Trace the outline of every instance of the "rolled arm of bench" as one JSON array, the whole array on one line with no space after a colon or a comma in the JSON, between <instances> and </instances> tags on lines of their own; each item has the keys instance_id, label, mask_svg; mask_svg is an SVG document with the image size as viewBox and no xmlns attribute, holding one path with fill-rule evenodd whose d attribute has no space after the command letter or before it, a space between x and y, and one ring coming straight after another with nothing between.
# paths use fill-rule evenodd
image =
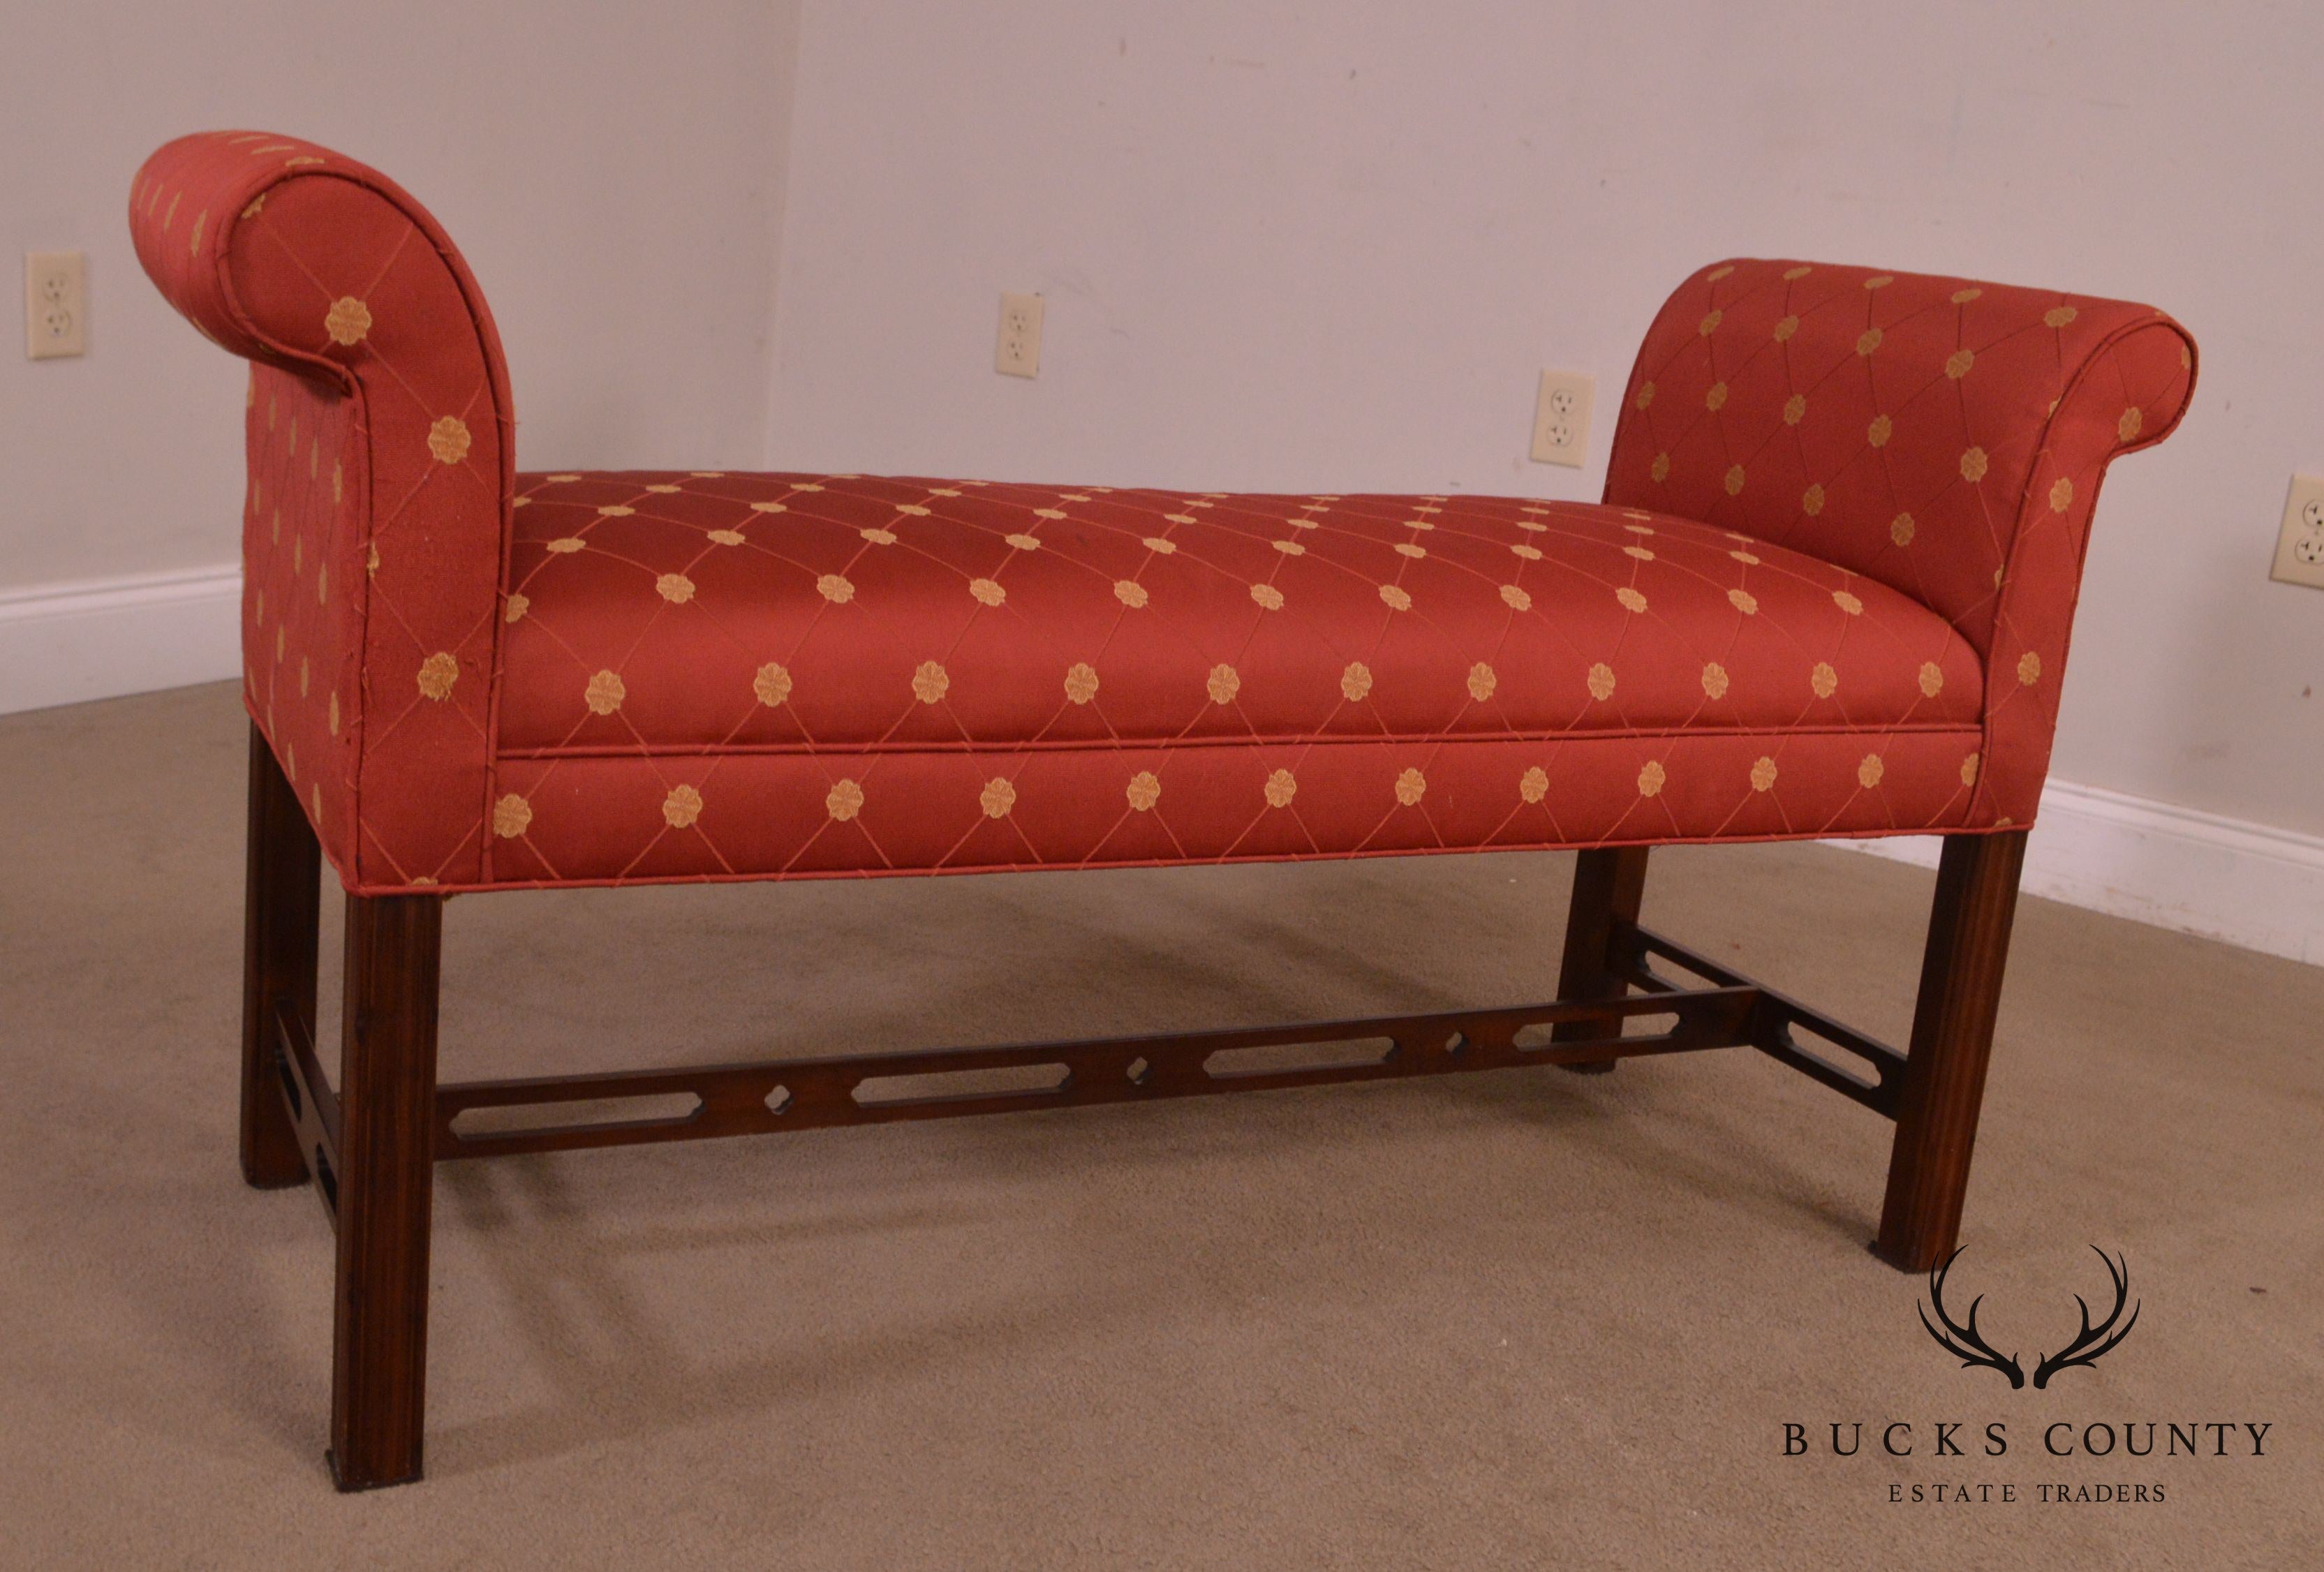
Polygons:
<instances>
[{"instance_id":1,"label":"rolled arm of bench","mask_svg":"<svg viewBox=\"0 0 2324 1572\"><path fill-rule=\"evenodd\" d=\"M2151 306L1957 279L1778 260L1744 260L1710 265L1678 286L1649 329L1625 394L1607 481L1607 501L1673 512L1813 555L1902 591L1953 621L1986 662L1986 736L1971 774L1966 828L1994 828L2031 822L2045 772L2092 505L2111 459L2163 439L2184 415L2195 382L2195 345L2183 327Z\"/></svg>"},{"instance_id":2,"label":"rolled arm of bench","mask_svg":"<svg viewBox=\"0 0 2324 1572\"><path fill-rule=\"evenodd\" d=\"M467 882L481 873L480 836L442 844L444 815L425 806L447 791L486 800L493 682L513 472L510 390L498 336L479 290L449 238L415 200L378 172L310 142L265 133L218 132L181 138L157 151L134 179L129 214L138 258L164 296L209 339L254 363L246 412L249 478L244 518L244 699L299 792L334 862L350 883Z\"/></svg>"}]
</instances>

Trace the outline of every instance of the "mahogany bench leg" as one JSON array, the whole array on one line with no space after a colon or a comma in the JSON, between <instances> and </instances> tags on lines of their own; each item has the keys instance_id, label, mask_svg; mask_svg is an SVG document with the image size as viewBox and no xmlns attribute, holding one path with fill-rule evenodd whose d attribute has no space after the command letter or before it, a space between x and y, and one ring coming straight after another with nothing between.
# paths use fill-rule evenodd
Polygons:
<instances>
[{"instance_id":1,"label":"mahogany bench leg","mask_svg":"<svg viewBox=\"0 0 2324 1572\"><path fill-rule=\"evenodd\" d=\"M320 869L319 844L263 734L254 722L249 728L244 952L239 1123L239 1160L244 1181L255 1188L272 1189L300 1184L309 1177L300 1143L283 1100L275 1024L275 1006L287 998L311 1029L316 1016Z\"/></svg>"},{"instance_id":2,"label":"mahogany bench leg","mask_svg":"<svg viewBox=\"0 0 2324 1572\"><path fill-rule=\"evenodd\" d=\"M330 1463L338 1488L347 1492L410 1482L421 1475L432 1181L441 898L424 896L348 896L342 1064L340 1163L334 1191L338 1223Z\"/></svg>"},{"instance_id":3,"label":"mahogany bench leg","mask_svg":"<svg viewBox=\"0 0 2324 1572\"><path fill-rule=\"evenodd\" d=\"M1900 1270L1924 1273L1948 1256L1956 1246L1973 1145L1988 1063L2026 839L2025 831L1945 837L1902 1091L1883 1216L1874 1253Z\"/></svg>"},{"instance_id":4,"label":"mahogany bench leg","mask_svg":"<svg viewBox=\"0 0 2324 1572\"><path fill-rule=\"evenodd\" d=\"M1628 985L1615 970L1611 946L1616 922L1636 924L1639 915L1649 848L1642 846L1586 850L1579 853L1571 899L1557 997L1567 1000L1618 998L1628 994ZM1580 1041L1607 1034L1604 1022L1563 1022L1552 1028L1553 1042ZM1613 1071L1618 1061L1610 1059L1560 1066L1575 1073L1605 1073Z\"/></svg>"}]
</instances>

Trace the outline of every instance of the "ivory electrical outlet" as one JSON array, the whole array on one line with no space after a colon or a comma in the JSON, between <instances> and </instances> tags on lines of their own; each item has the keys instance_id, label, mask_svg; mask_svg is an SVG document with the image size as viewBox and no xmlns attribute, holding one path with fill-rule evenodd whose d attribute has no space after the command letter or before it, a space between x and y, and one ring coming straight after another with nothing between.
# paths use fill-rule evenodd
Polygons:
<instances>
[{"instance_id":1,"label":"ivory electrical outlet","mask_svg":"<svg viewBox=\"0 0 2324 1572\"><path fill-rule=\"evenodd\" d=\"M2282 583L2324 588L2324 478L2297 474L2292 479L2282 519L2271 578Z\"/></svg>"},{"instance_id":2,"label":"ivory electrical outlet","mask_svg":"<svg viewBox=\"0 0 2324 1572\"><path fill-rule=\"evenodd\" d=\"M84 253L78 252L33 253L25 255L27 358L34 360L82 355L86 349L87 290Z\"/></svg>"},{"instance_id":3,"label":"ivory electrical outlet","mask_svg":"<svg viewBox=\"0 0 2324 1572\"><path fill-rule=\"evenodd\" d=\"M1038 373L1043 316L1043 298L1038 294L1003 292L994 368L998 372L1027 378L1035 378Z\"/></svg>"},{"instance_id":4,"label":"ivory electrical outlet","mask_svg":"<svg viewBox=\"0 0 2324 1572\"><path fill-rule=\"evenodd\" d=\"M1529 456L1536 462L1581 467L1586 464L1594 392L1594 378L1585 372L1545 370L1541 375Z\"/></svg>"}]
</instances>

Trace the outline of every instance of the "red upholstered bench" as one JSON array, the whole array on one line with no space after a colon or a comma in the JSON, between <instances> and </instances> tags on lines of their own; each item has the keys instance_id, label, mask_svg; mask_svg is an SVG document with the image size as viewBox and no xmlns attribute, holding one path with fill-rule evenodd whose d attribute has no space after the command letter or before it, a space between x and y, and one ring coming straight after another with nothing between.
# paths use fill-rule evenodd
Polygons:
<instances>
[{"instance_id":1,"label":"red upholstered bench","mask_svg":"<svg viewBox=\"0 0 2324 1572\"><path fill-rule=\"evenodd\" d=\"M431 1163L444 1158L1537 1063L1607 1069L1626 1054L1754 1046L1899 1123L1877 1250L1899 1267L1929 1268L1954 1245L2024 837L2044 777L2083 547L2106 464L2169 432L2190 395L2193 345L2172 320L2143 305L1857 268L1738 260L1689 277L1653 323L1623 398L1604 505L1462 496L1245 495L851 475L701 472L517 473L510 382L485 301L447 237L413 199L373 170L311 143L252 133L197 135L163 147L135 179L131 222L146 270L201 332L256 363L249 390L244 685L254 726L241 1162L256 1186L316 1179L338 1227L332 1464L345 1488L419 1475ZM1069 868L1539 848L1581 848L1559 1001L1402 1019L458 1086L436 1082L436 963L444 896L506 887ZM1637 925L1646 848L1658 843L1931 832L1947 835L1910 1054L1870 1040ZM329 1087L313 1054L319 853L349 891L342 1086ZM700 1099L686 1117L493 1130L467 1110L678 1091ZM1386 1037L1388 1055L1235 1073L1220 1050ZM966 1074L917 1100L860 1098L870 1079Z\"/></svg>"}]
</instances>

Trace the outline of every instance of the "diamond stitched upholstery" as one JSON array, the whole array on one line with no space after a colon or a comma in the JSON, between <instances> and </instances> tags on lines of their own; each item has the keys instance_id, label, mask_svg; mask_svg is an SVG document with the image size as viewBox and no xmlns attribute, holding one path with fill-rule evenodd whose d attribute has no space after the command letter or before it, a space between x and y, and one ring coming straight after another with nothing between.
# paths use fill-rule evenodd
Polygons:
<instances>
[{"instance_id":1,"label":"diamond stitched upholstery","mask_svg":"<svg viewBox=\"0 0 2324 1572\"><path fill-rule=\"evenodd\" d=\"M1893 585L1951 619L1987 662L1987 768L1979 783L1974 823L2030 823L2046 769L2083 550L2101 479L2111 458L2162 440L2185 412L2195 378L2194 345L2183 328L2152 307L1969 280L1780 260L1735 260L1706 268L1677 288L1648 332L1631 377L1609 464L1608 501L1678 512L1788 546Z\"/></svg>"},{"instance_id":2,"label":"diamond stitched upholstery","mask_svg":"<svg viewBox=\"0 0 2324 1572\"><path fill-rule=\"evenodd\" d=\"M1743 536L1640 510L1507 498L1223 495L807 474L631 473L519 476L501 715L503 795L498 865L547 878L630 878L682 853L725 872L967 865L1232 855L1251 838L1306 855L1443 843L1440 818L1467 803L1499 820L1490 832L1538 841L1568 803L1560 758L1545 744L1580 735L1616 743L1618 796L1580 820L1595 835L1666 823L1653 768L1677 735L1751 743L1702 791L1723 823L1797 832L1840 824L1897 827L1866 747L1843 749L1820 768L1794 761L1797 736L1913 740L1925 748L1934 801L1967 804L1960 765L1977 748L1981 673L1973 651L1944 621L1883 584ZM1061 810L1018 782L1034 763L1104 808L1074 833L1039 832ZM598 835L608 789L636 802L630 839ZM759 832L771 814L793 828L772 840Z\"/></svg>"},{"instance_id":3,"label":"diamond stitched upholstery","mask_svg":"<svg viewBox=\"0 0 2324 1572\"><path fill-rule=\"evenodd\" d=\"M511 403L501 346L481 294L448 239L414 199L378 172L310 142L248 131L180 137L152 154L133 183L130 225L141 262L165 295L209 338L255 362L246 414L249 485L244 514L244 698L315 823L326 851L352 887L470 884L484 879L494 646L512 455Z\"/></svg>"},{"instance_id":4,"label":"diamond stitched upholstery","mask_svg":"<svg viewBox=\"0 0 2324 1572\"><path fill-rule=\"evenodd\" d=\"M360 891L1065 866L1997 828L2029 821L2045 770L2083 544L2106 464L2168 433L2191 397L2192 343L2150 308L1958 280L1775 261L1719 263L1683 283L1649 331L1623 401L1604 506L1444 497L1254 497L845 476L674 473L512 474L508 379L484 299L443 231L392 181L324 148L249 132L173 142L140 170L130 210L140 261L201 332L253 361L244 540L245 696L348 887Z\"/></svg>"},{"instance_id":5,"label":"diamond stitched upholstery","mask_svg":"<svg viewBox=\"0 0 2324 1572\"><path fill-rule=\"evenodd\" d=\"M1461 736L1978 725L1980 667L1966 641L1944 621L1891 589L1796 553L1679 519L1592 505L1492 498L1226 496L847 475L635 473L519 476L500 743L506 753L863 749Z\"/></svg>"}]
</instances>

